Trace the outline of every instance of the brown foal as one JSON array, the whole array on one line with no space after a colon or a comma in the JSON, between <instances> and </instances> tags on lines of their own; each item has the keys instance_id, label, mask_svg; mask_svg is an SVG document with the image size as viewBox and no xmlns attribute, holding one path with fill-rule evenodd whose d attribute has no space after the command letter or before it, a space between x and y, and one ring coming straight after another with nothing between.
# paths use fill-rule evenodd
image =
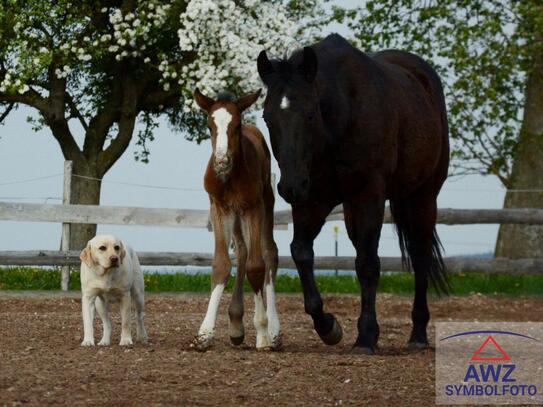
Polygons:
<instances>
[{"instance_id":1,"label":"brown foal","mask_svg":"<svg viewBox=\"0 0 543 407\"><path fill-rule=\"evenodd\" d=\"M242 124L242 112L254 103L260 95L259 91L236 100L229 94L219 94L217 100L207 97L196 88L194 95L197 104L207 112L213 152L208 164L203 184L212 202L210 211L215 240L215 248L212 272L211 294L206 315L201 325L195 344L200 351L209 348L213 339L215 322L221 296L229 278L232 265L228 251L231 240L234 239L237 262L237 272L229 311L229 333L232 344L239 345L244 341L243 311L243 282L246 273L254 292L255 307L254 324L257 334L256 349L277 349L281 345L279 320L276 310L274 284L278 264L277 248L273 238L273 220L274 196L271 184L270 153L262 134L255 126ZM265 308L263 291L267 292Z\"/></svg>"}]
</instances>

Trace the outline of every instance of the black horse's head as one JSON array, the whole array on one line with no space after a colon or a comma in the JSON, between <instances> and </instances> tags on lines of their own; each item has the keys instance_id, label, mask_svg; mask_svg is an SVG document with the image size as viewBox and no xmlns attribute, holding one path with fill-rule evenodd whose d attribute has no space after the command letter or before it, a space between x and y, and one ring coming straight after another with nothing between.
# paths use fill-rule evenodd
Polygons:
<instances>
[{"instance_id":1,"label":"black horse's head","mask_svg":"<svg viewBox=\"0 0 543 407\"><path fill-rule=\"evenodd\" d=\"M319 107L319 100L315 83L315 79L317 72L317 56L312 48L306 47L302 52L295 53L289 60L269 60L265 51L261 52L258 58L258 70L261 78L268 88L267 96L264 105L264 119L269 130L273 152L281 170L281 177L278 187L279 194L289 203L295 203L304 201L308 199L313 161L323 147L322 142L323 125Z\"/></svg>"}]
</instances>

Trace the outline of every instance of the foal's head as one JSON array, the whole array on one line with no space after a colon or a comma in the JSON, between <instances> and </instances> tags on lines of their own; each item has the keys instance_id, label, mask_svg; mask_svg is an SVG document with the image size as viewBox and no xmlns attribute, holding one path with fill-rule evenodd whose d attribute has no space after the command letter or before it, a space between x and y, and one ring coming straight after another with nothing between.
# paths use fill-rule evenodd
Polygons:
<instances>
[{"instance_id":1,"label":"foal's head","mask_svg":"<svg viewBox=\"0 0 543 407\"><path fill-rule=\"evenodd\" d=\"M233 164L233 160L239 147L241 134L241 126L242 112L255 103L259 96L261 91L258 91L235 100L231 94L227 93L220 93L216 100L204 95L197 88L194 93L194 97L198 105L207 112L208 118L208 127L211 133L211 140L213 151L213 159L214 169L217 175L221 177L226 177L231 171Z\"/></svg>"},{"instance_id":2,"label":"foal's head","mask_svg":"<svg viewBox=\"0 0 543 407\"><path fill-rule=\"evenodd\" d=\"M261 78L268 88L267 96L264 105L264 119L269 130L272 148L281 170L281 179L278 185L279 194L289 203L301 202L308 199L310 186L310 178L314 158L320 155L324 147L323 124L320 111L318 94L315 82L317 71L317 57L312 48L306 47L302 52L298 52L287 60L269 60L265 51L261 52L258 58L258 70Z\"/></svg>"}]
</instances>

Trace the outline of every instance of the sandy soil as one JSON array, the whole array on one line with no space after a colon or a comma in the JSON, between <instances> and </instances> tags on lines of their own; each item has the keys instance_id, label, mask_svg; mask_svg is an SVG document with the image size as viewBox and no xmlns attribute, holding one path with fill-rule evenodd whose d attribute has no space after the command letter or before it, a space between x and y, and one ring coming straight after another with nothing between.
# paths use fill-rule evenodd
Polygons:
<instances>
[{"instance_id":1,"label":"sandy soil","mask_svg":"<svg viewBox=\"0 0 543 407\"><path fill-rule=\"evenodd\" d=\"M252 325L253 301L246 301L246 343L237 349L230 345L227 332L227 297L222 300L214 347L206 353L197 353L190 345L205 311L208 298L200 295L148 295L146 307L146 325L151 341L146 345L81 348L82 330L79 294L0 292L0 405L32 404L37 405L243 405L258 403L280 405L434 405L434 353L432 349L409 354L404 347L410 328L410 298L383 294L378 297L378 314L381 327L380 350L376 356L351 355L347 353L355 338L359 302L356 296L325 296L326 309L335 313L344 329L344 340L335 347L325 347L313 331L310 318L304 314L301 296L278 295L278 300L283 332L284 350L277 352L257 352L254 347L254 329ZM543 299L473 296L431 300L432 320L483 320L538 321L543 317ZM113 307L114 341L118 343L120 327L118 307ZM102 332L97 322L96 338ZM429 332L433 341L434 330L432 325Z\"/></svg>"}]
</instances>

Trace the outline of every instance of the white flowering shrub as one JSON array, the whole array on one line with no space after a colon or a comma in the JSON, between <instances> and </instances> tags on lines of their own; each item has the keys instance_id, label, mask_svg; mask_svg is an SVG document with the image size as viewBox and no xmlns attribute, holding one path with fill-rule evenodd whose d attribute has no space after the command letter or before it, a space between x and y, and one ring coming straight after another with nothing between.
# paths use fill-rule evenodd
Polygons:
<instances>
[{"instance_id":1,"label":"white flowering shrub","mask_svg":"<svg viewBox=\"0 0 543 407\"><path fill-rule=\"evenodd\" d=\"M192 93L196 86L209 95L227 89L239 94L260 88L255 62L259 51L265 49L280 57L287 47L294 49L305 35L305 29L319 20L322 12L319 0L282 1L220 0L167 1L163 0L116 1L66 0L3 0L0 4L0 106L10 109L21 102L35 108L40 112L34 126L49 126L68 159L89 159L94 153L93 163L104 163L98 173L104 173L126 148L132 136L135 120L144 123L136 141L142 147L138 158L146 161L148 157L146 142L153 139L152 132L160 115L167 115L176 128L185 130L187 138L199 140L208 135L203 129L202 115L193 102ZM76 148L72 132L76 123L86 133L83 148Z\"/></svg>"},{"instance_id":2,"label":"white flowering shrub","mask_svg":"<svg viewBox=\"0 0 543 407\"><path fill-rule=\"evenodd\" d=\"M231 89L248 91L261 86L255 62L259 52L264 48L273 54L280 55L288 45L292 45L298 31L298 22L291 18L282 3L246 0L243 7L237 6L233 0L194 0L189 3L185 12L181 14L181 27L178 31L180 47L182 51L196 51L200 57L182 68L179 82L186 84L186 89L192 89L197 86L205 93L212 94L222 89ZM184 110L188 112L198 108L191 98L185 98Z\"/></svg>"}]
</instances>

